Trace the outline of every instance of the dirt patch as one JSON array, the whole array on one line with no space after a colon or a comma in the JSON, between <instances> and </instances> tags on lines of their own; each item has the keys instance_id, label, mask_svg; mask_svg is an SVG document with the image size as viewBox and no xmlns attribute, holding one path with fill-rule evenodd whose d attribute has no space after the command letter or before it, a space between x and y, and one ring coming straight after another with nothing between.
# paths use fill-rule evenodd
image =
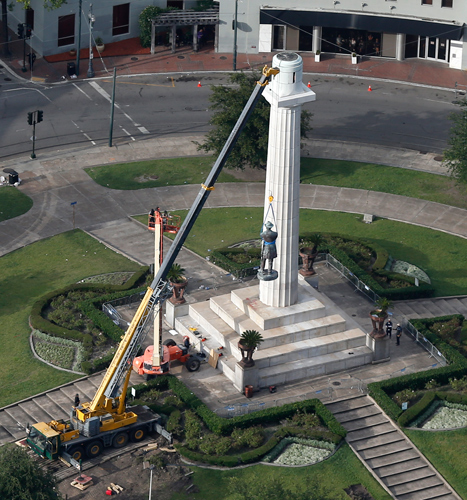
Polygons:
<instances>
[{"instance_id":1,"label":"dirt patch","mask_svg":"<svg viewBox=\"0 0 467 500\"><path fill-rule=\"evenodd\" d=\"M157 450L148 450L144 447L132 452L128 452L92 468L85 470L84 474L93 478L93 485L83 492L70 485L71 481L80 475L78 474L62 481L59 485L59 490L63 496L69 500L94 500L98 498L107 498L106 491L111 482L124 488L122 493L112 495L120 500L147 500L149 492L150 470L147 466L150 458L161 457L166 465L162 468L155 466L153 470L152 487L153 498L160 500L170 500L175 491L185 491L190 495L198 492L197 487L192 484L190 469L183 464L178 453L170 453ZM161 439L160 446L167 446L165 440Z\"/></svg>"},{"instance_id":2,"label":"dirt patch","mask_svg":"<svg viewBox=\"0 0 467 500\"><path fill-rule=\"evenodd\" d=\"M141 183L145 183L149 181L158 180L160 176L156 175L149 175L145 174L141 176L135 178L136 182Z\"/></svg>"},{"instance_id":3,"label":"dirt patch","mask_svg":"<svg viewBox=\"0 0 467 500\"><path fill-rule=\"evenodd\" d=\"M374 498L366 489L363 485L359 484L357 485L352 485L344 490L347 494L352 500L374 500Z\"/></svg>"}]
</instances>

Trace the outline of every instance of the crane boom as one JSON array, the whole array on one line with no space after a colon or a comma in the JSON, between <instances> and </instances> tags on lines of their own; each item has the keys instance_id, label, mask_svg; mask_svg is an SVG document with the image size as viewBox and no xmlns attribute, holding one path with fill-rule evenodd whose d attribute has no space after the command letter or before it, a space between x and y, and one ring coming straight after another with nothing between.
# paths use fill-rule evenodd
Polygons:
<instances>
[{"instance_id":1,"label":"crane boom","mask_svg":"<svg viewBox=\"0 0 467 500\"><path fill-rule=\"evenodd\" d=\"M272 75L278 74L279 70L265 66L261 76L220 154L192 205L159 270L144 297L116 352L114 357L91 403L83 403L77 414L78 419L84 422L88 418L106 413L113 413L115 417L122 415L125 409L125 396L131 370L132 362L144 338L145 330L154 307L159 306L169 297L171 291L166 279L167 274L178 255L186 239L205 203L218 177L238 139L241 132L254 109Z\"/></svg>"}]
</instances>

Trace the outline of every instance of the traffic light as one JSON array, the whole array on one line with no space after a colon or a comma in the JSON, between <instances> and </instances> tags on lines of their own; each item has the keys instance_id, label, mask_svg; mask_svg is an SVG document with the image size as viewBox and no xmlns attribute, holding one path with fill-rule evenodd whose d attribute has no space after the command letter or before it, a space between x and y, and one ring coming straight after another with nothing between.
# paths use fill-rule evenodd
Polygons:
<instances>
[{"instance_id":1,"label":"traffic light","mask_svg":"<svg viewBox=\"0 0 467 500\"><path fill-rule=\"evenodd\" d=\"M30 26L26 25L26 38L31 38L32 28Z\"/></svg>"},{"instance_id":2,"label":"traffic light","mask_svg":"<svg viewBox=\"0 0 467 500\"><path fill-rule=\"evenodd\" d=\"M24 35L24 25L21 23L19 23L18 26L18 32L17 30L18 37L22 39Z\"/></svg>"},{"instance_id":3,"label":"traffic light","mask_svg":"<svg viewBox=\"0 0 467 500\"><path fill-rule=\"evenodd\" d=\"M28 124L31 125L33 124L33 112L28 112Z\"/></svg>"},{"instance_id":4,"label":"traffic light","mask_svg":"<svg viewBox=\"0 0 467 500\"><path fill-rule=\"evenodd\" d=\"M43 121L43 110L38 110L37 113L37 123L39 123Z\"/></svg>"}]
</instances>

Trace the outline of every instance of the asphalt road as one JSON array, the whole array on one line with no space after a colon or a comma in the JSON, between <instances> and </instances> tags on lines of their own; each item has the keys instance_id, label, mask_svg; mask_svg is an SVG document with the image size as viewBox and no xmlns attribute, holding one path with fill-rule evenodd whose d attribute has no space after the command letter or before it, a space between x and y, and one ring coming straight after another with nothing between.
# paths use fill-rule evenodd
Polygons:
<instances>
[{"instance_id":1,"label":"asphalt road","mask_svg":"<svg viewBox=\"0 0 467 500\"><path fill-rule=\"evenodd\" d=\"M305 76L304 80L310 80L317 97L316 101L305 106L313 113L313 130L309 135L317 138L342 140L399 147L439 153L445 148L450 124L448 114L455 109L453 92L376 81L369 93L366 81L344 77L328 78L315 75ZM33 84L20 84L7 80L0 68L0 159L29 154L32 148L32 127L27 122L27 112L39 109L44 110L44 121L36 126L36 150L65 148L78 144L108 144L112 87L112 79L72 82L55 85ZM123 142L167 135L201 134L209 131L209 106L210 84L227 84L227 76L222 74L184 75L169 76L157 74L146 76L122 77L117 79L115 119L113 131L114 145ZM196 85L201 77L202 87Z\"/></svg>"}]
</instances>

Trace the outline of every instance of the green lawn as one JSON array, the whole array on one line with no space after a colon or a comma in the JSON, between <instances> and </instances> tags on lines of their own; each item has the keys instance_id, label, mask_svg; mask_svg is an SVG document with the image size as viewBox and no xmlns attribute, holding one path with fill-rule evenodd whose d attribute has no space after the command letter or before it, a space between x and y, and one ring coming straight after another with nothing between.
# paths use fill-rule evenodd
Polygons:
<instances>
[{"instance_id":1,"label":"green lawn","mask_svg":"<svg viewBox=\"0 0 467 500\"><path fill-rule=\"evenodd\" d=\"M166 186L169 185L200 184L205 181L215 161L212 157L185 157L181 158L165 159L106 165L98 167L86 168L85 170L92 179L100 185L114 189L131 190ZM239 182L236 178L225 169L219 176L218 182Z\"/></svg>"},{"instance_id":2,"label":"green lawn","mask_svg":"<svg viewBox=\"0 0 467 500\"><path fill-rule=\"evenodd\" d=\"M405 430L407 435L432 464L436 468L463 499L467 500L467 485L466 474L467 452L467 427L459 430L449 431L426 432L411 430Z\"/></svg>"},{"instance_id":3,"label":"green lawn","mask_svg":"<svg viewBox=\"0 0 467 500\"><path fill-rule=\"evenodd\" d=\"M2 186L0 189L0 222L6 220L19 216L29 211L33 205L33 200L14 187L6 186Z\"/></svg>"},{"instance_id":4,"label":"green lawn","mask_svg":"<svg viewBox=\"0 0 467 500\"><path fill-rule=\"evenodd\" d=\"M323 462L308 467L296 468L276 467L260 465L229 471L220 471L193 467L194 473L191 477L200 491L191 497L204 500L227 500L234 497L229 494L228 479L235 476L247 482L262 480L267 481L267 478L278 478L284 481L292 490L297 486L307 485L310 480L315 480L325 488L330 490L329 497L335 500L346 500L350 499L342 489L354 484L363 484L374 498L376 500L387 500L391 498L376 481L364 467L346 444L331 458ZM172 500L181 500L186 498L185 492L173 494Z\"/></svg>"},{"instance_id":5,"label":"green lawn","mask_svg":"<svg viewBox=\"0 0 467 500\"><path fill-rule=\"evenodd\" d=\"M384 219L377 220L371 224L364 224L360 215L337 212L310 210L300 210L300 232L332 232L350 236L367 238L386 248L394 258L409 262L425 270L431 279L437 296L443 296L467 294L467 240L430 229ZM221 208L203 210L187 239L185 245L203 257L208 256L210 250L251 239L257 239L261 230L263 208ZM187 211L172 212L185 217ZM147 216L142 216L138 219L147 224Z\"/></svg>"},{"instance_id":6,"label":"green lawn","mask_svg":"<svg viewBox=\"0 0 467 500\"><path fill-rule=\"evenodd\" d=\"M358 162L301 158L301 181L304 185L309 183L378 191L418 198L467 209L467 193L465 187L460 187L449 177L412 170ZM187 157L185 158L165 159L103 166L85 169L87 173L98 183L109 188L129 190L170 185L197 184L204 182L214 161L213 157ZM217 182L239 182L239 179L224 169Z\"/></svg>"},{"instance_id":7,"label":"green lawn","mask_svg":"<svg viewBox=\"0 0 467 500\"><path fill-rule=\"evenodd\" d=\"M1 257L0 294L0 340L2 348L0 350L0 407L67 382L77 377L72 374L54 369L35 359L30 352L28 319L33 302L44 294L89 276L116 271L134 271L140 268L137 264L112 251L83 232L77 230L64 233L54 237L40 241Z\"/></svg>"}]
</instances>

